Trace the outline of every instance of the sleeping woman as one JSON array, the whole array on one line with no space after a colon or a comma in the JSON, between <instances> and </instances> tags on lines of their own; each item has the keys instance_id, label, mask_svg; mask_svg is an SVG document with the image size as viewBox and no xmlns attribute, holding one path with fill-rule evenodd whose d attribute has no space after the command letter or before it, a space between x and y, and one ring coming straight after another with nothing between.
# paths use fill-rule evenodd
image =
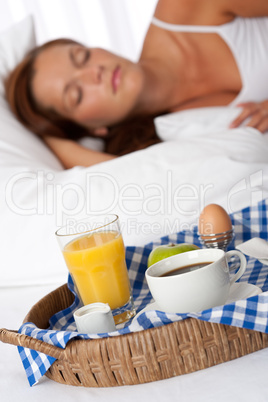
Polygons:
<instances>
[{"instance_id":1,"label":"sleeping woman","mask_svg":"<svg viewBox=\"0 0 268 402\"><path fill-rule=\"evenodd\" d=\"M12 110L20 121L44 140L66 168L77 166L90 166L148 146L160 141L155 133L153 121L155 116L191 108L229 105L242 107L242 113L232 122L231 127L237 127L248 118L247 124L265 133L268 127L268 0L159 0L145 39L139 61L135 63L100 48L90 48L68 39L61 39L49 42L31 51L6 80L6 96ZM103 137L105 145L104 153L82 147L77 140L85 136Z\"/></svg>"}]
</instances>

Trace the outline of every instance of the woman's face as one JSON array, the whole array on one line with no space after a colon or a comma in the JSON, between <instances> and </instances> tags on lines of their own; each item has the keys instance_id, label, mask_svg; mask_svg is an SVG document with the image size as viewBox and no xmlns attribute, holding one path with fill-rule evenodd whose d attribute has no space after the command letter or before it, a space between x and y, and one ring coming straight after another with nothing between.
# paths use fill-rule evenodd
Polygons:
<instances>
[{"instance_id":1,"label":"woman's face","mask_svg":"<svg viewBox=\"0 0 268 402\"><path fill-rule=\"evenodd\" d=\"M38 55L34 64L34 74L32 84L33 95L37 103L45 108L52 108L59 114L89 128L105 127L119 122L130 115L138 107L139 97L143 89L144 75L139 65L105 50L97 48L90 49L76 44L53 45L44 50Z\"/></svg>"}]
</instances>

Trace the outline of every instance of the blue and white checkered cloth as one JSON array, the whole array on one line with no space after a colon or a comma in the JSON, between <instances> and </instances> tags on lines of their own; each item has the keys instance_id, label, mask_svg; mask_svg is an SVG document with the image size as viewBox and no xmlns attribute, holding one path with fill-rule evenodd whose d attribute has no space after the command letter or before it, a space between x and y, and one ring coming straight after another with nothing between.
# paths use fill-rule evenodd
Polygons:
<instances>
[{"instance_id":1,"label":"blue and white checkered cloth","mask_svg":"<svg viewBox=\"0 0 268 402\"><path fill-rule=\"evenodd\" d=\"M32 323L26 323L20 327L19 332L36 338L53 345L64 348L69 340L73 338L94 339L102 337L117 336L131 332L138 331L167 324L190 317L196 318L201 320L241 327L258 331L268 333L268 266L253 258L247 256L247 270L239 281L249 283L260 287L262 291L259 295L197 313L191 313L182 315L176 314L169 314L159 311L148 311L140 314L138 318L129 323L123 328L113 333L88 335L77 333L72 313L80 306L80 302L76 294L74 303L68 308L54 315L50 320L50 327L46 330L40 330ZM152 298L145 279L145 274L148 256L153 247L171 242L177 243L188 242L201 246L196 228L191 232L182 232L161 238L158 242L151 243L143 247L126 247L126 259L136 308L138 312L151 302ZM235 238L227 249L233 249L239 244L253 237L259 237L267 240L268 200L265 200L255 206L247 208L238 213L231 215L232 222L234 226ZM56 359L46 355L23 347L17 347L29 382L31 386L37 383ZM68 285L71 291L75 293L72 281L69 276Z\"/></svg>"}]
</instances>

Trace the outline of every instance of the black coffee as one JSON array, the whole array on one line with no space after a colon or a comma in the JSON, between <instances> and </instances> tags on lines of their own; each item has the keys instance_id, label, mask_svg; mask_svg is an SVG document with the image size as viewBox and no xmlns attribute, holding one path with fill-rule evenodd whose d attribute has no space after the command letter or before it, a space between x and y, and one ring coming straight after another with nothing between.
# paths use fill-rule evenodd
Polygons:
<instances>
[{"instance_id":1,"label":"black coffee","mask_svg":"<svg viewBox=\"0 0 268 402\"><path fill-rule=\"evenodd\" d=\"M161 275L159 276L164 277L165 277L177 275L192 271L202 268L207 265L211 264L213 262L201 262L203 263L198 263L190 265L183 266L178 268L176 268Z\"/></svg>"}]
</instances>

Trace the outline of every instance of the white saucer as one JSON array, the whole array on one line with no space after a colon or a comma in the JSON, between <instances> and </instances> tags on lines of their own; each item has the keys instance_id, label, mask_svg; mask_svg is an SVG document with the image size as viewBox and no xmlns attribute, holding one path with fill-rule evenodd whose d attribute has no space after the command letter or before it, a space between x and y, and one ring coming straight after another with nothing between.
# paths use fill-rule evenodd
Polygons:
<instances>
[{"instance_id":1,"label":"white saucer","mask_svg":"<svg viewBox=\"0 0 268 402\"><path fill-rule=\"evenodd\" d=\"M234 283L230 288L230 292L227 300L225 304L228 304L239 300L246 299L253 296L260 294L262 291L258 286L254 285L244 282L237 282L239 283Z\"/></svg>"},{"instance_id":2,"label":"white saucer","mask_svg":"<svg viewBox=\"0 0 268 402\"><path fill-rule=\"evenodd\" d=\"M225 304L233 303L233 302L251 297L259 294L263 291L257 286L248 283L242 282L240 283L235 283L231 286L229 296ZM161 311L161 309L157 304L156 302L153 302L149 304L136 315L134 319L137 319L142 313L154 310L158 310Z\"/></svg>"},{"instance_id":3,"label":"white saucer","mask_svg":"<svg viewBox=\"0 0 268 402\"><path fill-rule=\"evenodd\" d=\"M268 259L259 259L260 262L264 265L268 265Z\"/></svg>"}]
</instances>

